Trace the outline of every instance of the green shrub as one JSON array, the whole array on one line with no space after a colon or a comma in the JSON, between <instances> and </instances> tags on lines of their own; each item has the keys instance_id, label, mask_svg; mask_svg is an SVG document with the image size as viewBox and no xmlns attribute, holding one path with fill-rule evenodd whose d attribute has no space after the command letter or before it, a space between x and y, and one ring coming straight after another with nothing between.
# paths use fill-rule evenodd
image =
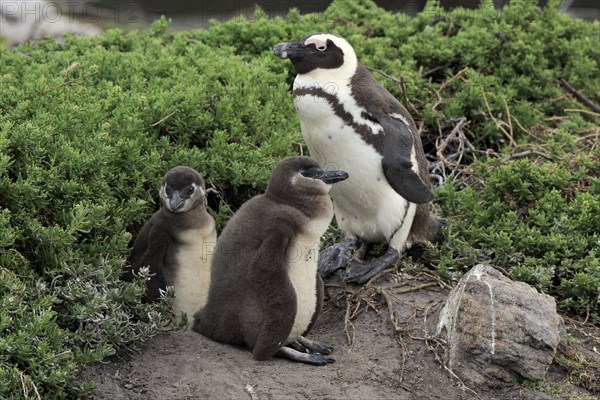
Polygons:
<instances>
[{"instance_id":1,"label":"green shrub","mask_svg":"<svg viewBox=\"0 0 600 400\"><path fill-rule=\"evenodd\" d=\"M266 71L271 57L241 59L227 49L215 49L185 36L166 34L166 21L160 21L147 33L108 32L104 37L88 39L69 37L63 48L50 40L22 46L13 51L0 50L0 109L3 117L0 129L0 205L0 255L2 295L0 353L3 378L0 387L0 398L21 392L21 375L44 396L68 397L84 395L86 389L71 385L83 363L96 361L176 323L168 308L168 297L161 305L141 305L144 277L131 284L119 280L134 235L157 208L157 191L163 174L174 165L185 164L196 168L223 193L225 202L216 216L221 227L229 214L229 207L236 207L253 194L263 190L271 169L278 159L299 150L300 135L293 123L281 110L291 112L284 75ZM26 340L32 335L40 341Z\"/></svg>"},{"instance_id":2,"label":"green shrub","mask_svg":"<svg viewBox=\"0 0 600 400\"><path fill-rule=\"evenodd\" d=\"M476 262L488 262L509 274L514 279L527 282L542 291L554 295L565 309L577 314L588 315L597 322L600 317L599 310L600 273L598 251L600 244L600 197L579 188L582 182L599 182L598 175L590 176L585 169L563 163L543 162L539 164L524 160L517 161L501 165L495 160L482 163L478 176L485 184L478 190L468 188L460 192L451 184L437 190L437 200L445 215L451 219L452 230L447 245L435 249L431 258L441 272L453 280ZM600 153L596 153L596 171L600 166Z\"/></svg>"},{"instance_id":3,"label":"green shrub","mask_svg":"<svg viewBox=\"0 0 600 400\"><path fill-rule=\"evenodd\" d=\"M270 20L259 10L251 21L240 18L202 30L170 34L165 19L157 21L149 31L126 33L114 29L95 39L68 37L64 46L48 40L0 51L0 362L0 397L14 397L73 398L90 393L89 383L74 383L82 367L179 323L169 310L171 291L160 304L141 304L145 274L130 284L119 280L134 236L157 207L157 189L164 172L181 163L195 168L223 195L215 215L220 230L233 211L249 197L264 190L271 169L280 158L305 151L289 89L294 76L291 64L271 56L272 45L322 30L344 35L354 46L360 59L392 93L405 102L422 128L425 149L434 160L440 154L464 152L462 159L444 164L437 172L452 178L436 192L440 213L451 221L448 243L429 247L420 260L421 266L433 266L448 279L456 279L476 262L488 261L511 275L555 296L563 309L599 323L600 146L596 145L598 118L554 81L563 78L594 101L600 91L598 24L572 20L558 12L556 2L539 12L530 1L518 2L499 13L487 2L477 11L459 9L444 14L435 2L414 18L383 11L369 1L338 0L322 13L303 16L292 10L287 17ZM463 132L471 150L439 147L462 116L468 119ZM513 154L530 150L524 159Z\"/></svg>"}]
</instances>

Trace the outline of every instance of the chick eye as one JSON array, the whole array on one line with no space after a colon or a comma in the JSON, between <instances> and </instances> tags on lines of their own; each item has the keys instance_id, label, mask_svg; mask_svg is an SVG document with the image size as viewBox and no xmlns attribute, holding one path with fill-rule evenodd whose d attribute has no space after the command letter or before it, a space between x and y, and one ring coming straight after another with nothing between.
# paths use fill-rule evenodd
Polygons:
<instances>
[{"instance_id":1,"label":"chick eye","mask_svg":"<svg viewBox=\"0 0 600 400\"><path fill-rule=\"evenodd\" d=\"M327 48L328 47L324 44L321 44L321 45L316 46L316 49L322 52L323 50L324 52Z\"/></svg>"},{"instance_id":2,"label":"chick eye","mask_svg":"<svg viewBox=\"0 0 600 400\"><path fill-rule=\"evenodd\" d=\"M194 193L195 189L193 186L189 186L187 190L187 193L190 195Z\"/></svg>"}]
</instances>

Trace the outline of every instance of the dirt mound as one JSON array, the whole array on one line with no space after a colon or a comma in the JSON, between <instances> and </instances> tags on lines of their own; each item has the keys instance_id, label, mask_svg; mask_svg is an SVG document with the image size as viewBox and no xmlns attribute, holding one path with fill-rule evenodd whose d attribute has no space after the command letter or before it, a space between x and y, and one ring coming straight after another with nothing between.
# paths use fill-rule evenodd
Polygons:
<instances>
[{"instance_id":1,"label":"dirt mound","mask_svg":"<svg viewBox=\"0 0 600 400\"><path fill-rule=\"evenodd\" d=\"M140 352L90 367L82 376L98 382L97 399L260 399L412 399L553 399L550 395L516 386L494 390L466 387L446 370L439 361L442 352L443 343L431 337L439 311L449 291L448 287L434 276L424 273L413 276L391 272L376 281L360 288L344 285L337 276L325 284L328 296L323 315L308 337L334 345L336 362L322 367L310 366L276 358L262 362L255 361L247 350L213 342L194 332L176 332L158 336L148 341ZM548 374L556 380L563 378L564 373L555 365Z\"/></svg>"}]
</instances>

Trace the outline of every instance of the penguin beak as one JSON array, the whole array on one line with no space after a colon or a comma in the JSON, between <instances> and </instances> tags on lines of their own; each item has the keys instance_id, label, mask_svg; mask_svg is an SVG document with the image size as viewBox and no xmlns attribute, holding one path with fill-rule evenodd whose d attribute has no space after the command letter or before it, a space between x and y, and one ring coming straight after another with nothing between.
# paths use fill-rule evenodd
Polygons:
<instances>
[{"instance_id":1,"label":"penguin beak","mask_svg":"<svg viewBox=\"0 0 600 400\"><path fill-rule=\"evenodd\" d=\"M173 191L172 195L169 198L169 204L172 212L175 212L183 206L186 200L186 199L182 197L178 191Z\"/></svg>"},{"instance_id":2,"label":"penguin beak","mask_svg":"<svg viewBox=\"0 0 600 400\"><path fill-rule=\"evenodd\" d=\"M318 167L312 167L300 173L303 174L302 175L309 178L318 179L322 181L327 184L333 184L344 180L348 178L349 176L347 172L339 170L329 170Z\"/></svg>"},{"instance_id":3,"label":"penguin beak","mask_svg":"<svg viewBox=\"0 0 600 400\"><path fill-rule=\"evenodd\" d=\"M303 55L306 47L302 43L298 42L287 42L283 43L280 43L274 46L273 50L273 54L283 59L288 58L296 58Z\"/></svg>"}]
</instances>

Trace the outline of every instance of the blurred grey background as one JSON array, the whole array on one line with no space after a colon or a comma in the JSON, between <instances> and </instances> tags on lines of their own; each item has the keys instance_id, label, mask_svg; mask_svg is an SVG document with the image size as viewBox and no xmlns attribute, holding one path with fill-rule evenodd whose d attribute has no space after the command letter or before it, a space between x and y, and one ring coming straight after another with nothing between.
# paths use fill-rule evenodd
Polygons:
<instances>
[{"instance_id":1,"label":"blurred grey background","mask_svg":"<svg viewBox=\"0 0 600 400\"><path fill-rule=\"evenodd\" d=\"M163 15L173 19L173 29L185 29L203 27L207 27L210 19L215 19L222 22L236 16L253 18L255 5L259 6L271 17L287 15L288 10L293 7L298 8L302 14L326 11L332 0L293 1L267 0L246 1L242 0L217 0L203 1L175 0L168 1L162 0L136 0L128 1L100 0L95 2L97 6L110 10L121 9L121 18L135 11L137 17L146 22L150 22ZM600 0L563 0L561 7L569 16L590 20L600 19ZM400 12L413 15L422 10L426 4L426 0L395 1L391 0L374 0L378 5L386 10ZM476 8L480 5L480 0L459 1L455 0L440 0L446 10L450 10L456 7ZM510 2L507 0L493 0L496 9L500 9ZM539 1L539 5L544 6L547 1Z\"/></svg>"},{"instance_id":2,"label":"blurred grey background","mask_svg":"<svg viewBox=\"0 0 600 400\"><path fill-rule=\"evenodd\" d=\"M172 0L168 1L162 0L0 0L0 38L10 47L23 41L42 38L49 35L61 40L64 33L69 32L84 35L93 35L101 33L105 29L116 26L125 30L145 28L162 15L171 19L173 30L208 28L210 20L225 21L238 16L252 20L257 4L270 17L285 16L291 7L298 8L302 14L324 12L332 0L301 1L259 0L250 1L238 0L212 0L208 1ZM561 9L571 17L592 20L600 20L600 0L562 0ZM378 5L388 10L414 15L425 7L426 0L393 1L389 0L374 0ZM446 11L458 7L473 9L479 6L480 0L457 1L453 0L440 0ZM510 0L492 0L496 9L502 9ZM544 6L547 1L539 1L539 5Z\"/></svg>"}]
</instances>

